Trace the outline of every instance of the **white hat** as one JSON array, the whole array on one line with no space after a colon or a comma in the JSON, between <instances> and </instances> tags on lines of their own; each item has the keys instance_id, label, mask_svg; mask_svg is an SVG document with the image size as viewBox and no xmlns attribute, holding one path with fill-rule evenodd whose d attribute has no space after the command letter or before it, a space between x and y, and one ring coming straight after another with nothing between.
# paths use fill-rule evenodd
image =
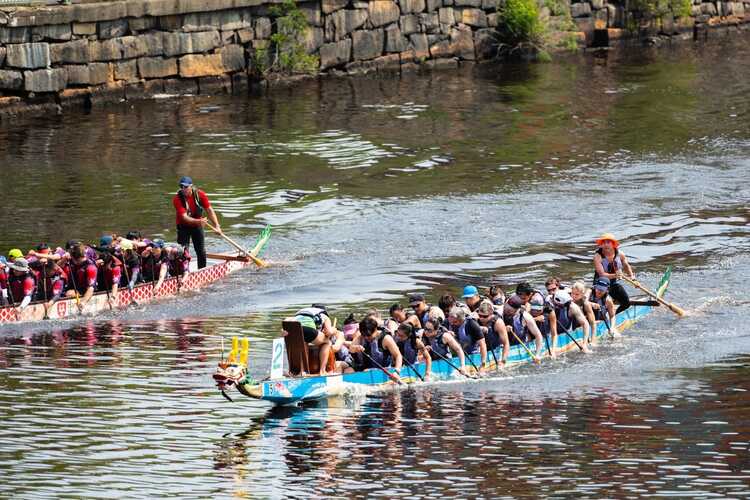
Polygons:
<instances>
[{"instance_id":1,"label":"white hat","mask_svg":"<svg viewBox=\"0 0 750 500\"><path fill-rule=\"evenodd\" d=\"M572 298L568 292L564 290L559 290L555 292L553 300L557 305L564 305L571 302Z\"/></svg>"}]
</instances>

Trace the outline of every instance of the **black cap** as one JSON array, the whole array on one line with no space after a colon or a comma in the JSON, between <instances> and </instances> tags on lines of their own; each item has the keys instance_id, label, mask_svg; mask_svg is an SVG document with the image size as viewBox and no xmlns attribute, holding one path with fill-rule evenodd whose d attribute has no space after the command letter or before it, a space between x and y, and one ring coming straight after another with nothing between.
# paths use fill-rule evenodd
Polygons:
<instances>
[{"instance_id":1,"label":"black cap","mask_svg":"<svg viewBox=\"0 0 750 500\"><path fill-rule=\"evenodd\" d=\"M421 302L424 302L425 298L424 294L420 293L413 293L408 295L409 301L409 306L413 306Z\"/></svg>"}]
</instances>

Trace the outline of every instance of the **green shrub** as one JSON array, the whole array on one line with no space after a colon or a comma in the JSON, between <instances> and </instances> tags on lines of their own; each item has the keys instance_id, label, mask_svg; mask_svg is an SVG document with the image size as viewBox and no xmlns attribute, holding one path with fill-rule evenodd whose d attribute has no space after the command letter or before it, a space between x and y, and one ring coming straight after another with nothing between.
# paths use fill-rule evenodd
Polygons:
<instances>
[{"instance_id":1,"label":"green shrub","mask_svg":"<svg viewBox=\"0 0 750 500\"><path fill-rule=\"evenodd\" d=\"M261 73L276 71L284 73L314 73L319 67L319 61L318 57L307 53L302 42L309 28L306 18L294 0L284 0L283 4L273 6L269 9L272 17L274 17L275 31L270 38L271 45L270 49L260 49L256 51L255 58ZM264 64L269 58L267 54L271 54L270 62Z\"/></svg>"},{"instance_id":2,"label":"green shrub","mask_svg":"<svg viewBox=\"0 0 750 500\"><path fill-rule=\"evenodd\" d=\"M506 43L517 46L523 44L529 43L534 44L539 42L542 32L542 27L539 18L539 11L535 0L506 0L505 5L501 12L500 20L505 33L503 33Z\"/></svg>"}]
</instances>

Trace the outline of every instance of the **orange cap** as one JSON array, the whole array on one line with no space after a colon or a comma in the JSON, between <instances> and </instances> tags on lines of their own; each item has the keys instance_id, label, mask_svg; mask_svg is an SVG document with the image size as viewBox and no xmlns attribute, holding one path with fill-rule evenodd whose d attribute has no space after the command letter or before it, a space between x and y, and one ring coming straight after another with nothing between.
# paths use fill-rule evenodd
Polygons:
<instances>
[{"instance_id":1,"label":"orange cap","mask_svg":"<svg viewBox=\"0 0 750 500\"><path fill-rule=\"evenodd\" d=\"M604 241L610 241L612 242L614 247L617 248L619 247L619 242L616 238L612 233L604 233L596 240L596 244L597 246L601 246L602 245Z\"/></svg>"}]
</instances>

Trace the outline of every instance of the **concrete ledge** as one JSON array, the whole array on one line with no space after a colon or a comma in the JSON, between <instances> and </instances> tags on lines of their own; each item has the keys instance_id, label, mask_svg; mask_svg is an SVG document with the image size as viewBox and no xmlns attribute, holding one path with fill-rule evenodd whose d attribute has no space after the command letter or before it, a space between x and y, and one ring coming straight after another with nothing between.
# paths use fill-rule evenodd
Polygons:
<instances>
[{"instance_id":1,"label":"concrete ledge","mask_svg":"<svg viewBox=\"0 0 750 500\"><path fill-rule=\"evenodd\" d=\"M0 22L8 27L20 27L74 23L84 23L113 20L128 17L135 17L177 15L198 12L217 11L236 8L255 7L269 4L280 3L284 0L128 0L122 1L70 5L35 7L6 7L0 8L0 12L4 12L8 18L6 23Z\"/></svg>"}]
</instances>

